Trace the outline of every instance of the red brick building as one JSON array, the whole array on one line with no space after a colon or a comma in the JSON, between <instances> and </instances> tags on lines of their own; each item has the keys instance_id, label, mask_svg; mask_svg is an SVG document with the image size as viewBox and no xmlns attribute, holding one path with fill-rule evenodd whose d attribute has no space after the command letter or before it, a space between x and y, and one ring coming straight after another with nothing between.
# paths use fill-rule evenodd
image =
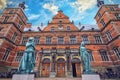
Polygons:
<instances>
[{"instance_id":1,"label":"red brick building","mask_svg":"<svg viewBox=\"0 0 120 80\"><path fill-rule=\"evenodd\" d=\"M51 74L51 72L55 72L54 76L59 77L69 77L67 76L76 77L81 77L82 72L82 68L80 54L80 44L83 40L86 44L86 47L88 51L88 52L91 56L91 62L92 68L94 71L103 72L110 68L114 70L116 70L120 65L120 8L116 5L102 5L96 14L95 19L98 25L99 29L96 29L92 28L88 30L84 30L84 26L80 29L79 30L77 26L75 26L73 20L72 23L69 19L69 17L64 14L63 11L58 11L57 15L53 17L51 22L49 22L47 26L42 30L36 31L29 30L24 32L24 28L30 28L31 24L26 22L28 19L21 8L6 8L2 15L0 17L0 71L8 71L12 69L17 69L25 49L25 45L28 40L29 37L33 37L35 38L36 48L36 63L35 72L40 76L45 76L49 77Z\"/></svg>"}]
</instances>

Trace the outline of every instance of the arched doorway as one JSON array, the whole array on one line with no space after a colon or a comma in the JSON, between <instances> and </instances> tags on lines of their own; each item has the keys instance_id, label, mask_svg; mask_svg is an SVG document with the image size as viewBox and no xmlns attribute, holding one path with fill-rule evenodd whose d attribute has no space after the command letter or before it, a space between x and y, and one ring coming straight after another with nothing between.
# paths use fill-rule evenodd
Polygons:
<instances>
[{"instance_id":1,"label":"arched doorway","mask_svg":"<svg viewBox=\"0 0 120 80\"><path fill-rule=\"evenodd\" d=\"M44 60L43 58L42 65L42 69L41 76L44 77L49 77L50 73L50 59L46 58Z\"/></svg>"},{"instance_id":2,"label":"arched doorway","mask_svg":"<svg viewBox=\"0 0 120 80\"><path fill-rule=\"evenodd\" d=\"M82 65L81 67L80 59L76 58L75 58L73 59L72 60L72 73L73 77L81 77L82 70L81 69Z\"/></svg>"},{"instance_id":3,"label":"arched doorway","mask_svg":"<svg viewBox=\"0 0 120 80\"><path fill-rule=\"evenodd\" d=\"M56 76L59 77L65 77L65 60L63 58L59 58L57 61L57 66L56 70L57 68L56 73L57 73Z\"/></svg>"}]
</instances>

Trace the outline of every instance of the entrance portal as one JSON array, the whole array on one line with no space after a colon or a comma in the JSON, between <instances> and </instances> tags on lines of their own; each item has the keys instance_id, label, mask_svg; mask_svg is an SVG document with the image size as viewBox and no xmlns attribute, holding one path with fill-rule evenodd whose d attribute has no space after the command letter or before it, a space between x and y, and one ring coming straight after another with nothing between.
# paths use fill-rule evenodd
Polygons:
<instances>
[{"instance_id":1,"label":"entrance portal","mask_svg":"<svg viewBox=\"0 0 120 80\"><path fill-rule=\"evenodd\" d=\"M75 58L73 59L72 60L72 71L73 77L81 77L82 70L81 67L82 69L81 65L80 60L76 58Z\"/></svg>"},{"instance_id":2,"label":"entrance portal","mask_svg":"<svg viewBox=\"0 0 120 80\"><path fill-rule=\"evenodd\" d=\"M76 68L75 63L72 63L72 69L73 77L77 77L76 74Z\"/></svg>"},{"instance_id":3,"label":"entrance portal","mask_svg":"<svg viewBox=\"0 0 120 80\"><path fill-rule=\"evenodd\" d=\"M61 58L57 60L57 69L56 74L57 72L56 76L59 77L65 77L65 60Z\"/></svg>"}]
</instances>

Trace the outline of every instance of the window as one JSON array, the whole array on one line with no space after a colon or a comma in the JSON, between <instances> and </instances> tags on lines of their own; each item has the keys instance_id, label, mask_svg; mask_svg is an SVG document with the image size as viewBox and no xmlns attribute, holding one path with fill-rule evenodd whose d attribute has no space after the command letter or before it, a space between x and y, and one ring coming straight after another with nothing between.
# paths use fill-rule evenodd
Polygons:
<instances>
[{"instance_id":1,"label":"window","mask_svg":"<svg viewBox=\"0 0 120 80\"><path fill-rule=\"evenodd\" d=\"M19 22L18 27L19 29L22 25L22 22Z\"/></svg>"},{"instance_id":2,"label":"window","mask_svg":"<svg viewBox=\"0 0 120 80\"><path fill-rule=\"evenodd\" d=\"M102 17L100 13L98 13L98 17L101 18Z\"/></svg>"},{"instance_id":3,"label":"window","mask_svg":"<svg viewBox=\"0 0 120 80\"><path fill-rule=\"evenodd\" d=\"M17 36L17 35L16 31L13 35L13 36L11 40L14 42Z\"/></svg>"},{"instance_id":4,"label":"window","mask_svg":"<svg viewBox=\"0 0 120 80\"><path fill-rule=\"evenodd\" d=\"M74 36L70 36L70 43L72 44L76 44L76 37Z\"/></svg>"},{"instance_id":5,"label":"window","mask_svg":"<svg viewBox=\"0 0 120 80\"><path fill-rule=\"evenodd\" d=\"M82 37L82 41L87 44L88 42L89 44L88 36L87 35L83 35Z\"/></svg>"},{"instance_id":6,"label":"window","mask_svg":"<svg viewBox=\"0 0 120 80\"><path fill-rule=\"evenodd\" d=\"M90 57L90 61L94 61L93 55L91 50L87 50L88 54L89 52Z\"/></svg>"},{"instance_id":7,"label":"window","mask_svg":"<svg viewBox=\"0 0 120 80\"><path fill-rule=\"evenodd\" d=\"M51 44L52 42L52 38L50 37L46 37L46 44Z\"/></svg>"},{"instance_id":8,"label":"window","mask_svg":"<svg viewBox=\"0 0 120 80\"><path fill-rule=\"evenodd\" d=\"M25 51L19 51L17 54L15 61L16 62L20 62L23 56L24 52Z\"/></svg>"},{"instance_id":9,"label":"window","mask_svg":"<svg viewBox=\"0 0 120 80\"><path fill-rule=\"evenodd\" d=\"M120 14L116 13L115 12L115 16L119 21L120 19Z\"/></svg>"},{"instance_id":10,"label":"window","mask_svg":"<svg viewBox=\"0 0 120 80\"><path fill-rule=\"evenodd\" d=\"M60 36L62 37L58 37L58 44L64 44L64 37Z\"/></svg>"},{"instance_id":11,"label":"window","mask_svg":"<svg viewBox=\"0 0 120 80\"><path fill-rule=\"evenodd\" d=\"M105 50L101 50L99 51L102 59L102 61L109 61L109 58L106 51Z\"/></svg>"},{"instance_id":12,"label":"window","mask_svg":"<svg viewBox=\"0 0 120 80\"><path fill-rule=\"evenodd\" d=\"M2 59L4 61L6 61L10 52L11 49L9 48L7 48L4 55Z\"/></svg>"},{"instance_id":13,"label":"window","mask_svg":"<svg viewBox=\"0 0 120 80\"><path fill-rule=\"evenodd\" d=\"M117 56L120 61L120 52L118 48L119 47L114 47L113 50L114 52Z\"/></svg>"},{"instance_id":14,"label":"window","mask_svg":"<svg viewBox=\"0 0 120 80\"><path fill-rule=\"evenodd\" d=\"M51 31L54 31L54 27L51 27Z\"/></svg>"},{"instance_id":15,"label":"window","mask_svg":"<svg viewBox=\"0 0 120 80\"><path fill-rule=\"evenodd\" d=\"M25 45L28 40L29 37L25 36L24 38L23 36L22 43L20 44Z\"/></svg>"},{"instance_id":16,"label":"window","mask_svg":"<svg viewBox=\"0 0 120 80\"><path fill-rule=\"evenodd\" d=\"M70 31L70 26L67 26L67 31Z\"/></svg>"},{"instance_id":17,"label":"window","mask_svg":"<svg viewBox=\"0 0 120 80\"><path fill-rule=\"evenodd\" d=\"M40 36L35 36L34 39L35 44L39 44L40 42Z\"/></svg>"},{"instance_id":18,"label":"window","mask_svg":"<svg viewBox=\"0 0 120 80\"><path fill-rule=\"evenodd\" d=\"M94 36L96 43L100 44L98 43L102 43L101 36L100 35L96 35Z\"/></svg>"},{"instance_id":19,"label":"window","mask_svg":"<svg viewBox=\"0 0 120 80\"><path fill-rule=\"evenodd\" d=\"M110 10L113 11L114 11L114 7L110 7Z\"/></svg>"},{"instance_id":20,"label":"window","mask_svg":"<svg viewBox=\"0 0 120 80\"><path fill-rule=\"evenodd\" d=\"M4 20L4 22L8 22L7 21L9 18L9 16L6 16Z\"/></svg>"},{"instance_id":21,"label":"window","mask_svg":"<svg viewBox=\"0 0 120 80\"><path fill-rule=\"evenodd\" d=\"M103 19L99 22L101 23L103 27L105 27L105 23Z\"/></svg>"},{"instance_id":22,"label":"window","mask_svg":"<svg viewBox=\"0 0 120 80\"><path fill-rule=\"evenodd\" d=\"M111 41L112 40L112 36L109 30L108 32L107 30L106 35L109 41Z\"/></svg>"},{"instance_id":23,"label":"window","mask_svg":"<svg viewBox=\"0 0 120 80\"><path fill-rule=\"evenodd\" d=\"M12 14L14 10L10 10L9 13Z\"/></svg>"}]
</instances>

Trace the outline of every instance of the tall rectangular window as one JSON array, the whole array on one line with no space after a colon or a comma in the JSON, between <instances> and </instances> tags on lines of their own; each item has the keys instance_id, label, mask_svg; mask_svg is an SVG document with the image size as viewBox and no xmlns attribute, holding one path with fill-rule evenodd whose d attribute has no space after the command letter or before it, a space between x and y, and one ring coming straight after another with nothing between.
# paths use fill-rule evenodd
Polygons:
<instances>
[{"instance_id":1,"label":"tall rectangular window","mask_svg":"<svg viewBox=\"0 0 120 80\"><path fill-rule=\"evenodd\" d=\"M106 24L105 23L103 19L99 22L101 23L104 28Z\"/></svg>"},{"instance_id":2,"label":"tall rectangular window","mask_svg":"<svg viewBox=\"0 0 120 80\"><path fill-rule=\"evenodd\" d=\"M96 35L94 36L96 43L100 44L98 43L102 43L102 40L100 35Z\"/></svg>"},{"instance_id":3,"label":"tall rectangular window","mask_svg":"<svg viewBox=\"0 0 120 80\"><path fill-rule=\"evenodd\" d=\"M89 44L88 36L86 35L82 35L82 41L87 44L88 42Z\"/></svg>"},{"instance_id":4,"label":"tall rectangular window","mask_svg":"<svg viewBox=\"0 0 120 80\"><path fill-rule=\"evenodd\" d=\"M76 37L74 36L70 36L70 43L72 44L76 44Z\"/></svg>"},{"instance_id":5,"label":"tall rectangular window","mask_svg":"<svg viewBox=\"0 0 120 80\"><path fill-rule=\"evenodd\" d=\"M99 51L102 59L102 61L109 61L109 58L107 52L105 50L101 50Z\"/></svg>"},{"instance_id":6,"label":"tall rectangular window","mask_svg":"<svg viewBox=\"0 0 120 80\"><path fill-rule=\"evenodd\" d=\"M52 37L46 37L46 44L52 44Z\"/></svg>"},{"instance_id":7,"label":"tall rectangular window","mask_svg":"<svg viewBox=\"0 0 120 80\"><path fill-rule=\"evenodd\" d=\"M109 30L108 32L107 30L106 35L109 41L111 41L112 40L112 36Z\"/></svg>"},{"instance_id":8,"label":"tall rectangular window","mask_svg":"<svg viewBox=\"0 0 120 80\"><path fill-rule=\"evenodd\" d=\"M67 31L70 31L70 26L67 26Z\"/></svg>"},{"instance_id":9,"label":"tall rectangular window","mask_svg":"<svg viewBox=\"0 0 120 80\"><path fill-rule=\"evenodd\" d=\"M2 59L4 61L6 61L10 52L11 49L9 48L7 48L4 55Z\"/></svg>"},{"instance_id":10,"label":"tall rectangular window","mask_svg":"<svg viewBox=\"0 0 120 80\"><path fill-rule=\"evenodd\" d=\"M12 37L11 40L14 42L17 36L17 33L15 32Z\"/></svg>"},{"instance_id":11,"label":"tall rectangular window","mask_svg":"<svg viewBox=\"0 0 120 80\"><path fill-rule=\"evenodd\" d=\"M114 47L113 50L114 52L117 56L120 61L120 52L118 48L119 47Z\"/></svg>"},{"instance_id":12,"label":"tall rectangular window","mask_svg":"<svg viewBox=\"0 0 120 80\"><path fill-rule=\"evenodd\" d=\"M28 40L29 37L25 36L24 38L23 36L22 43L20 44L25 45Z\"/></svg>"},{"instance_id":13,"label":"tall rectangular window","mask_svg":"<svg viewBox=\"0 0 120 80\"><path fill-rule=\"evenodd\" d=\"M7 22L9 18L9 16L6 16L4 20L4 22Z\"/></svg>"},{"instance_id":14,"label":"tall rectangular window","mask_svg":"<svg viewBox=\"0 0 120 80\"><path fill-rule=\"evenodd\" d=\"M59 38L58 36L58 44L64 44L64 37L60 36Z\"/></svg>"},{"instance_id":15,"label":"tall rectangular window","mask_svg":"<svg viewBox=\"0 0 120 80\"><path fill-rule=\"evenodd\" d=\"M119 20L120 20L120 14L119 13L115 13L115 17Z\"/></svg>"},{"instance_id":16,"label":"tall rectangular window","mask_svg":"<svg viewBox=\"0 0 120 80\"><path fill-rule=\"evenodd\" d=\"M98 13L98 17L101 18L102 17L100 13Z\"/></svg>"},{"instance_id":17,"label":"tall rectangular window","mask_svg":"<svg viewBox=\"0 0 120 80\"><path fill-rule=\"evenodd\" d=\"M23 56L24 52L25 51L19 51L17 54L16 59L15 57L15 62L20 62Z\"/></svg>"},{"instance_id":18,"label":"tall rectangular window","mask_svg":"<svg viewBox=\"0 0 120 80\"><path fill-rule=\"evenodd\" d=\"M40 36L35 36L34 39L35 44L39 44L40 42Z\"/></svg>"},{"instance_id":19,"label":"tall rectangular window","mask_svg":"<svg viewBox=\"0 0 120 80\"><path fill-rule=\"evenodd\" d=\"M86 51L89 53L90 57L90 61L94 61L94 58L91 50Z\"/></svg>"},{"instance_id":20,"label":"tall rectangular window","mask_svg":"<svg viewBox=\"0 0 120 80\"><path fill-rule=\"evenodd\" d=\"M54 27L51 27L51 31L54 31Z\"/></svg>"},{"instance_id":21,"label":"tall rectangular window","mask_svg":"<svg viewBox=\"0 0 120 80\"><path fill-rule=\"evenodd\" d=\"M20 28L22 26L22 22L19 22L18 24L18 28Z\"/></svg>"}]
</instances>

